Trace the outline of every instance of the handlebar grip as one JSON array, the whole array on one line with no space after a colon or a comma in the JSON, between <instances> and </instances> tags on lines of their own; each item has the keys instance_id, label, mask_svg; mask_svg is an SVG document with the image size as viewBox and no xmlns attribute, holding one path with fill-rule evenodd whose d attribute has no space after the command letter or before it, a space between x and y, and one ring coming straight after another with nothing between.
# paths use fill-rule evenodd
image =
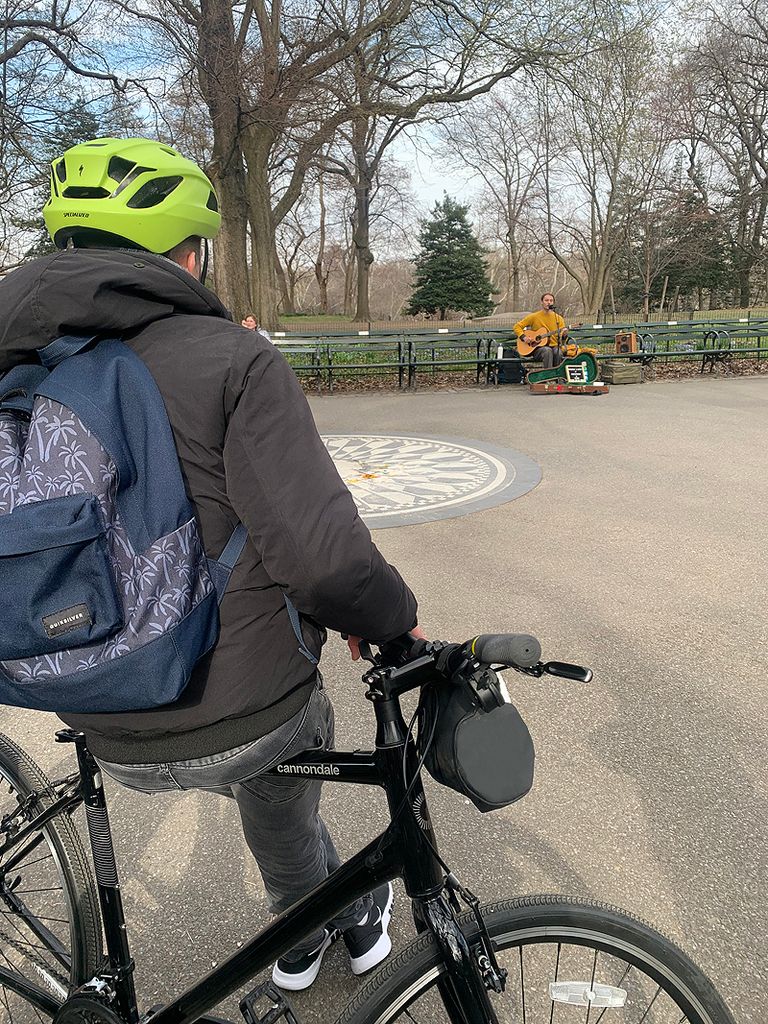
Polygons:
<instances>
[{"instance_id":1,"label":"handlebar grip","mask_svg":"<svg viewBox=\"0 0 768 1024\"><path fill-rule=\"evenodd\" d=\"M541 655L541 647L539 642L535 637L525 634L485 634L476 637L470 644L470 651L479 661L485 664L499 664L524 668L530 668L539 662Z\"/></svg>"}]
</instances>

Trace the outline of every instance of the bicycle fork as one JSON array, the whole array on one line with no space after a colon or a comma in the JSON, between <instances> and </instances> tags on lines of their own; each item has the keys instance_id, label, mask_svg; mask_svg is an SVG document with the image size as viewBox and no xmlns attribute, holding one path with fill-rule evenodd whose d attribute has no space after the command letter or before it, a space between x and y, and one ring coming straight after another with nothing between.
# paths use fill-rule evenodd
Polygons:
<instances>
[{"instance_id":1,"label":"bicycle fork","mask_svg":"<svg viewBox=\"0 0 768 1024\"><path fill-rule=\"evenodd\" d=\"M111 995L116 1009L127 1024L138 1024L139 1017L133 976L134 963L131 957L113 844L101 771L93 756L87 748L84 734L68 729L56 733L57 742L74 743L81 777L82 793L103 921L108 961L107 968L84 987L100 995Z\"/></svg>"},{"instance_id":2,"label":"bicycle fork","mask_svg":"<svg viewBox=\"0 0 768 1024\"><path fill-rule=\"evenodd\" d=\"M413 909L416 926L419 931L429 930L435 939L446 967L445 975L437 982L450 1024L499 1024L497 1015L489 999L488 988L503 991L506 974L498 971L492 948L485 945L485 940L481 934L480 941L471 948L458 922L450 899L444 890L431 898L414 900Z\"/></svg>"}]
</instances>

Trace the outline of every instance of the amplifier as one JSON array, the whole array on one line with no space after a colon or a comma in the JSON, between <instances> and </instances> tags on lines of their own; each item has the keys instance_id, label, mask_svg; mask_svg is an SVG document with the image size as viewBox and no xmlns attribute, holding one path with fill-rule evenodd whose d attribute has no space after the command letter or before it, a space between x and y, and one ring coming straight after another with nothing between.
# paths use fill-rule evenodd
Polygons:
<instances>
[{"instance_id":1,"label":"amplifier","mask_svg":"<svg viewBox=\"0 0 768 1024\"><path fill-rule=\"evenodd\" d=\"M620 332L615 335L615 354L630 354L638 352L637 336L635 332Z\"/></svg>"}]
</instances>

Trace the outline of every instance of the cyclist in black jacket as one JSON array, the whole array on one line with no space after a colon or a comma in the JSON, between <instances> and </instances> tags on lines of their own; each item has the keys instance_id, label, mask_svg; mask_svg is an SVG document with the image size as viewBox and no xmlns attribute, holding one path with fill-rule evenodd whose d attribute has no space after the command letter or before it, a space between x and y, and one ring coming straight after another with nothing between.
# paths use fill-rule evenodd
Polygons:
<instances>
[{"instance_id":1,"label":"cyclist in black jacket","mask_svg":"<svg viewBox=\"0 0 768 1024\"><path fill-rule=\"evenodd\" d=\"M217 558L239 519L250 534L221 606L221 636L215 649L199 663L180 701L144 712L64 716L67 724L85 732L89 746L113 778L145 792L203 787L237 799L247 842L259 865L273 912L280 912L318 884L340 862L318 810L321 783L302 777L259 778L265 767L302 749L328 747L333 743L333 711L312 658L319 658L327 627L349 635L354 658L359 636L378 644L417 627L417 601L396 570L381 556L321 441L302 390L282 355L260 334L235 325L217 297L201 283L201 255L220 223L214 190L201 170L166 146L146 140L99 140L73 148L53 162L54 196L43 213L60 252L27 263L0 283L0 375L63 333L120 335L149 368L164 398L187 487L196 508L207 555ZM392 888L386 886L350 907L342 917L275 964L274 979L285 988L300 989L314 982L325 949L341 929L356 973L367 971L387 955ZM282 595L286 593L301 614L302 652ZM69 199L66 182L78 181Z\"/></svg>"}]
</instances>

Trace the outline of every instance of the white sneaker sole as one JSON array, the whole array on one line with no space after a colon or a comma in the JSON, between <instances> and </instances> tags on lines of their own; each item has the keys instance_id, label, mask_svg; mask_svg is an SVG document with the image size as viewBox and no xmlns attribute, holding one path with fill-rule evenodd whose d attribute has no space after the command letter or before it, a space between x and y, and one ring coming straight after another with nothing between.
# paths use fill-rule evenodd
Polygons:
<instances>
[{"instance_id":1,"label":"white sneaker sole","mask_svg":"<svg viewBox=\"0 0 768 1024\"><path fill-rule=\"evenodd\" d=\"M301 991L311 986L316 979L319 972L324 954L339 935L330 932L326 938L320 950L318 957L308 969L301 973L286 973L282 971L276 962L272 974L272 980L278 987L288 991Z\"/></svg>"},{"instance_id":2,"label":"white sneaker sole","mask_svg":"<svg viewBox=\"0 0 768 1024\"><path fill-rule=\"evenodd\" d=\"M394 896L393 887L389 882L389 896L385 907L382 912L381 922L383 930L381 937L371 949L361 957L354 958L350 957L350 963L353 974L360 975L375 967L389 955L392 949L392 943L388 933Z\"/></svg>"}]
</instances>

